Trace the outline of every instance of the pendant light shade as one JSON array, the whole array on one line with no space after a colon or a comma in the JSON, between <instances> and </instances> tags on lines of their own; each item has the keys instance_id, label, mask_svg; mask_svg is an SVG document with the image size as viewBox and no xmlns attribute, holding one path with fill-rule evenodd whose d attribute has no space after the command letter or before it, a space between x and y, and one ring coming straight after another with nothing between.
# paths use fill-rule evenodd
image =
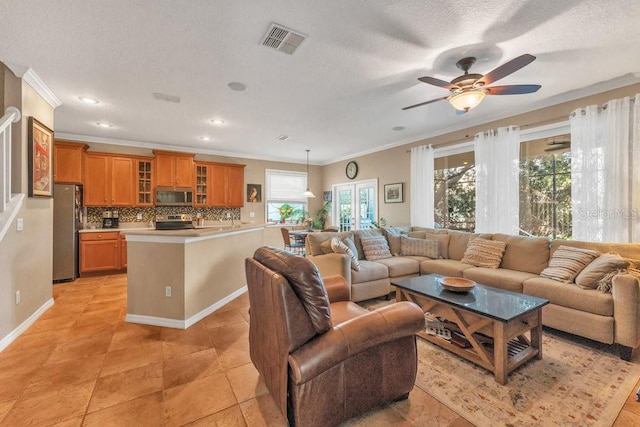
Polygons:
<instances>
[{"instance_id":1,"label":"pendant light shade","mask_svg":"<svg viewBox=\"0 0 640 427\"><path fill-rule=\"evenodd\" d=\"M302 193L302 196L306 198L315 198L315 195L310 191L308 183L309 173L309 154L310 150L306 149L307 158L306 162L307 178L307 187L306 191Z\"/></svg>"}]
</instances>

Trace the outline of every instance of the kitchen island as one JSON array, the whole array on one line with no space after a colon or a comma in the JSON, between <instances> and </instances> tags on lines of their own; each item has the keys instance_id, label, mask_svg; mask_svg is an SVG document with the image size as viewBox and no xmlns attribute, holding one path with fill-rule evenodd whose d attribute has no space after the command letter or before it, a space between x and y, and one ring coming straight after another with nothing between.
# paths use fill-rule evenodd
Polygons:
<instances>
[{"instance_id":1,"label":"kitchen island","mask_svg":"<svg viewBox=\"0 0 640 427\"><path fill-rule=\"evenodd\" d=\"M131 322L186 329L246 291L245 258L252 257L255 250L264 244L264 225L245 224L232 226L225 225L183 230L121 230L127 241L127 270L128 281L126 321Z\"/></svg>"}]
</instances>

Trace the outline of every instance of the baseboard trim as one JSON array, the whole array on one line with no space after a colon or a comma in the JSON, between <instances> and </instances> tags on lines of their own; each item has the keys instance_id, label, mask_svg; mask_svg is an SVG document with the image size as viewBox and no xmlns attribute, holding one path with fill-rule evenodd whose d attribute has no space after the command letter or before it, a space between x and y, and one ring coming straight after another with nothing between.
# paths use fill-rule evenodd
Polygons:
<instances>
[{"instance_id":1,"label":"baseboard trim","mask_svg":"<svg viewBox=\"0 0 640 427\"><path fill-rule=\"evenodd\" d=\"M248 291L247 286L244 286L231 294L185 320L174 319L132 314L127 314L125 318L126 322L173 328L182 329L186 329L222 307L231 301Z\"/></svg>"},{"instance_id":2,"label":"baseboard trim","mask_svg":"<svg viewBox=\"0 0 640 427\"><path fill-rule=\"evenodd\" d=\"M52 297L39 308L30 316L16 328L12 331L6 336L0 340L0 351L2 351L14 341L40 317L48 309L55 303Z\"/></svg>"}]
</instances>

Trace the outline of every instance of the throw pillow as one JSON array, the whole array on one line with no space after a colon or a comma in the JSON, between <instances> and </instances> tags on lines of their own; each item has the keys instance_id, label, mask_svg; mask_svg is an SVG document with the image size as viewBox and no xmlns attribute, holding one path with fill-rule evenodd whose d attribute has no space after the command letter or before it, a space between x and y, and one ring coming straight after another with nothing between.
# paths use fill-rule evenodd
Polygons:
<instances>
[{"instance_id":1,"label":"throw pillow","mask_svg":"<svg viewBox=\"0 0 640 427\"><path fill-rule=\"evenodd\" d=\"M450 235L446 233L441 232L435 233L424 231L413 231L407 234L410 237L435 240L439 242L439 252L440 258L448 259L448 250Z\"/></svg>"},{"instance_id":2,"label":"throw pillow","mask_svg":"<svg viewBox=\"0 0 640 427\"><path fill-rule=\"evenodd\" d=\"M599 252L591 250L567 246L559 246L551 258L548 266L540 274L540 276L548 278L565 283L569 283L573 281L576 276L590 263L600 255Z\"/></svg>"},{"instance_id":3,"label":"throw pillow","mask_svg":"<svg viewBox=\"0 0 640 427\"><path fill-rule=\"evenodd\" d=\"M598 289L604 292L610 291L611 283L613 276L629 267L629 262L624 259L617 254L613 253L607 253L601 255L589 264L579 273L575 279L575 283L583 289Z\"/></svg>"},{"instance_id":4,"label":"throw pillow","mask_svg":"<svg viewBox=\"0 0 640 427\"><path fill-rule=\"evenodd\" d=\"M329 239L324 241L320 244L320 248L323 254L328 254L334 252L334 251L331 244L332 239Z\"/></svg>"},{"instance_id":5,"label":"throw pillow","mask_svg":"<svg viewBox=\"0 0 640 427\"><path fill-rule=\"evenodd\" d=\"M421 256L436 259L439 257L439 241L428 239L414 238L403 236L401 236L401 255L405 256Z\"/></svg>"},{"instance_id":6,"label":"throw pillow","mask_svg":"<svg viewBox=\"0 0 640 427\"><path fill-rule=\"evenodd\" d=\"M330 240L331 248L335 253L346 254L351 258L351 267L353 270L360 271L360 265L358 260L353 251L349 246L339 239L340 238L335 237Z\"/></svg>"},{"instance_id":7,"label":"throw pillow","mask_svg":"<svg viewBox=\"0 0 640 427\"><path fill-rule=\"evenodd\" d=\"M495 269L499 267L506 247L506 242L489 240L480 238L475 238L470 240L462 258L461 262L467 264L473 265L477 267L485 267Z\"/></svg>"},{"instance_id":8,"label":"throw pillow","mask_svg":"<svg viewBox=\"0 0 640 427\"><path fill-rule=\"evenodd\" d=\"M383 236L375 236L371 237L361 237L361 241L366 260L371 261L382 259L391 258L391 254L386 238Z\"/></svg>"}]
</instances>

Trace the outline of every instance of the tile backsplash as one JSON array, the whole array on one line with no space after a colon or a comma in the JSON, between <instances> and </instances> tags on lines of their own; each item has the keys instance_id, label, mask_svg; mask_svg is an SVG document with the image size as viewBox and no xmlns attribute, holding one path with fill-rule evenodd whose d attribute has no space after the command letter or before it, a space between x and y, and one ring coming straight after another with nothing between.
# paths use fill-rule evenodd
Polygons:
<instances>
[{"instance_id":1,"label":"tile backsplash","mask_svg":"<svg viewBox=\"0 0 640 427\"><path fill-rule=\"evenodd\" d=\"M214 221L223 220L225 212L231 212L234 220L241 220L241 212L240 208L226 208L200 207L196 208L192 207L165 207L116 208L87 207L87 223L102 223L103 211L109 210L113 211L117 209L120 223L126 223L141 222L146 224L151 221L155 222L155 215L183 214L187 214L192 216L195 221L197 213L201 213L206 221ZM137 221L137 214L142 214L142 220Z\"/></svg>"}]
</instances>

